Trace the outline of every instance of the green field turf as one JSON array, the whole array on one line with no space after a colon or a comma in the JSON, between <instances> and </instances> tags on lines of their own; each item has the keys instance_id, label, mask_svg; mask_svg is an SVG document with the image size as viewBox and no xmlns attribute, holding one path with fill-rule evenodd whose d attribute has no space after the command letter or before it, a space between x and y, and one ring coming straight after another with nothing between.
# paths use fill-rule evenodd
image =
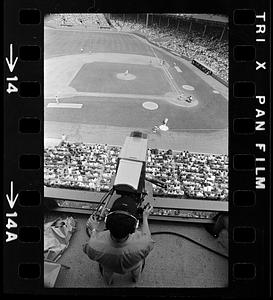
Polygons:
<instances>
[{"instance_id":1,"label":"green field turf","mask_svg":"<svg viewBox=\"0 0 273 300\"><path fill-rule=\"evenodd\" d=\"M151 66L130 64L114 63L107 63L96 62L83 65L69 85L80 92L93 92L110 93L133 94L159 95L163 95L168 92L172 91L170 86L165 77L164 73L161 69ZM127 69L131 75L132 74L137 77L133 80L121 80L116 77L118 73L124 73Z\"/></svg>"}]
</instances>

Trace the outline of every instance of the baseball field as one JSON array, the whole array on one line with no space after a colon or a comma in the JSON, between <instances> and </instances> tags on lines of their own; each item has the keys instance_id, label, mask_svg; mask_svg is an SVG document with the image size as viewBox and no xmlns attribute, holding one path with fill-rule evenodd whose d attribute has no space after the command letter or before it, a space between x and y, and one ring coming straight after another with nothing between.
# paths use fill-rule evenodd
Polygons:
<instances>
[{"instance_id":1,"label":"baseball field","mask_svg":"<svg viewBox=\"0 0 273 300\"><path fill-rule=\"evenodd\" d=\"M56 141L60 139L62 134L66 134L69 140L78 142L95 143L104 143L122 145L126 136L133 130L139 130L148 134L148 146L166 149L187 150L195 152L228 153L228 111L227 88L208 75L203 74L188 62L150 44L146 40L129 33L97 31L86 31L45 28L44 53L44 91L45 99L44 103L45 141ZM153 126L159 125L167 117L169 130L164 132L152 132ZM191 103L184 101L190 95L193 99Z\"/></svg>"}]
</instances>

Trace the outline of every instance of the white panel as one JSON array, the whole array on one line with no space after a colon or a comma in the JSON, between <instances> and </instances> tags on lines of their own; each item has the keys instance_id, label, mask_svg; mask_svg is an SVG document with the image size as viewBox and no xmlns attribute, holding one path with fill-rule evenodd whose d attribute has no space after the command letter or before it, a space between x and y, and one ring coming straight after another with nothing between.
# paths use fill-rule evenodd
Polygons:
<instances>
[{"instance_id":1,"label":"white panel","mask_svg":"<svg viewBox=\"0 0 273 300\"><path fill-rule=\"evenodd\" d=\"M50 108L82 108L83 104L73 103L48 103L47 107Z\"/></svg>"},{"instance_id":2,"label":"white panel","mask_svg":"<svg viewBox=\"0 0 273 300\"><path fill-rule=\"evenodd\" d=\"M131 159L139 161L146 161L147 141L147 139L140 138L136 137L126 137L126 139L119 156L120 158L124 158Z\"/></svg>"},{"instance_id":3,"label":"white panel","mask_svg":"<svg viewBox=\"0 0 273 300\"><path fill-rule=\"evenodd\" d=\"M141 173L142 166L142 162L128 161L130 160L121 159L119 163L118 171L115 179L114 186L122 184L123 185L127 185L137 190Z\"/></svg>"}]
</instances>

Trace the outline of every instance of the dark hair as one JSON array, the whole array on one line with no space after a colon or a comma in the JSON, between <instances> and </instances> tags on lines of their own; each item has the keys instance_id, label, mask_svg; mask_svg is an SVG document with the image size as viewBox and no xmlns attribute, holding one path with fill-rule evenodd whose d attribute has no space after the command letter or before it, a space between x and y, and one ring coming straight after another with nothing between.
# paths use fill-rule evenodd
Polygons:
<instances>
[{"instance_id":1,"label":"dark hair","mask_svg":"<svg viewBox=\"0 0 273 300\"><path fill-rule=\"evenodd\" d=\"M107 228L113 236L114 238L119 239L125 238L128 234L133 233L135 230L135 220L131 217L126 215L118 214L112 214L107 217L107 221L106 224Z\"/></svg>"}]
</instances>

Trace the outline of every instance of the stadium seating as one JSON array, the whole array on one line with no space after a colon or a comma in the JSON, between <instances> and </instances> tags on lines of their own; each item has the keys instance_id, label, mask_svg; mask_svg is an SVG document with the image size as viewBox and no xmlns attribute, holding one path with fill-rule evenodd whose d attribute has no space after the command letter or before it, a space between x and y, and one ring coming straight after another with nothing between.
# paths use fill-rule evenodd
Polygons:
<instances>
[{"instance_id":1,"label":"stadium seating","mask_svg":"<svg viewBox=\"0 0 273 300\"><path fill-rule=\"evenodd\" d=\"M104 28L110 28L110 27L104 15L102 14L80 14L82 13L70 14L66 13L64 14L51 14L47 21L47 23L51 24L52 25L61 26L86 27L95 29Z\"/></svg>"},{"instance_id":2,"label":"stadium seating","mask_svg":"<svg viewBox=\"0 0 273 300\"><path fill-rule=\"evenodd\" d=\"M126 20L119 16L111 14L111 23L113 27L119 31L134 32L142 34L149 40L159 46L166 48L172 52L188 57L190 59L196 59L208 66L213 70L216 75L227 82L228 82L228 43L225 39L219 40L220 32L217 27L209 26L204 36L202 30L193 27L190 33L187 26L187 22L181 22L178 30L170 26L159 25L154 23L146 27L144 22L136 22L136 19L129 15L126 15ZM46 23L49 25L64 26L73 26L73 28L86 28L86 27L95 29L104 28L110 29L110 27L104 15L105 14L81 14L51 14Z\"/></svg>"},{"instance_id":3,"label":"stadium seating","mask_svg":"<svg viewBox=\"0 0 273 300\"><path fill-rule=\"evenodd\" d=\"M183 151L178 153L170 150L152 149L148 149L147 163L146 168L146 174L164 182L168 185L166 189L153 185L153 190L154 196L184 198L205 199L223 201L227 200L228 192L228 156L219 154L210 154L192 153L187 151ZM117 160L121 147L104 144L91 144L62 142L59 146L45 148L44 153L44 185L51 187L55 187L87 190L101 192L105 192L110 189L111 179L115 173Z\"/></svg>"},{"instance_id":4,"label":"stadium seating","mask_svg":"<svg viewBox=\"0 0 273 300\"><path fill-rule=\"evenodd\" d=\"M137 32L143 34L147 39L156 44L180 55L183 55L191 59L197 59L210 67L214 72L218 76L227 82L228 82L228 41L219 39L219 30L214 29L213 27L209 27L205 35L203 36L203 31L193 30L189 32L181 25L178 30L170 27L160 26L157 24L153 24L146 27L144 23L138 23L134 20L128 20L128 16L125 20L119 16L112 15L111 23L118 31Z\"/></svg>"}]
</instances>

